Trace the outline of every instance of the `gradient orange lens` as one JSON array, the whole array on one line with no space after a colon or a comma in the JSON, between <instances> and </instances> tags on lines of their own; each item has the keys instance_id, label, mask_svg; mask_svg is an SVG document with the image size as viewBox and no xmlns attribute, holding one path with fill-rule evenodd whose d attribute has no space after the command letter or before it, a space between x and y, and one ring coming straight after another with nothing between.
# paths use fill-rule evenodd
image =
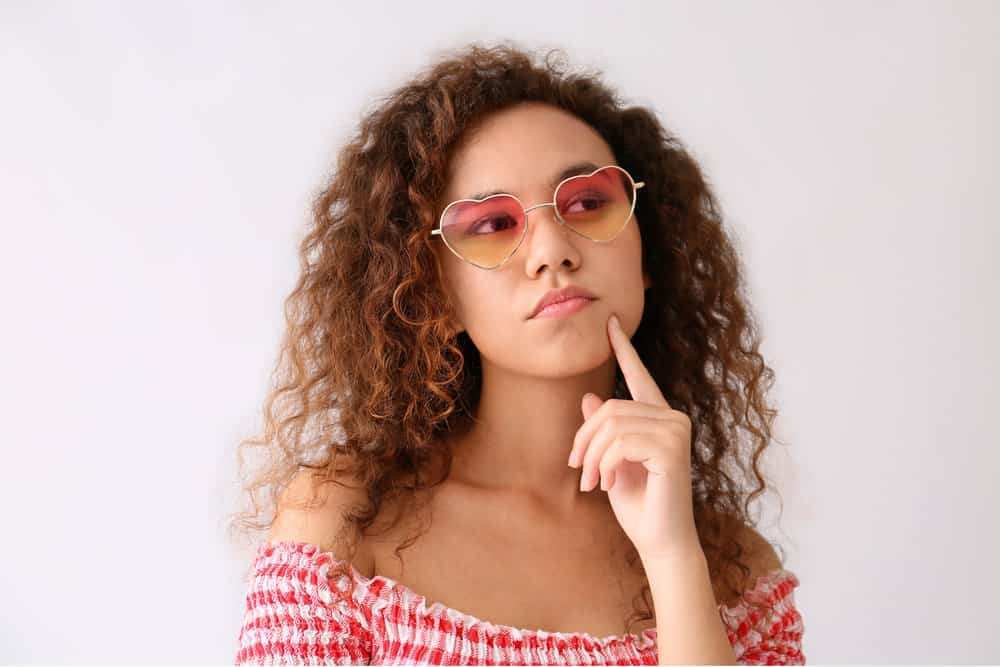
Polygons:
<instances>
[{"instance_id":1,"label":"gradient orange lens","mask_svg":"<svg viewBox=\"0 0 1000 667\"><path fill-rule=\"evenodd\" d=\"M509 195L495 195L481 201L462 201L452 204L446 212L442 221L442 234L450 247L464 258L476 265L489 268L499 265L513 250L519 242L524 230L525 220L524 210L518 200Z\"/></svg>"},{"instance_id":2,"label":"gradient orange lens","mask_svg":"<svg viewBox=\"0 0 1000 667\"><path fill-rule=\"evenodd\" d=\"M635 192L631 179L626 173L613 167L605 167L592 175L573 177L563 182L557 190L555 200L560 217L570 227L592 240L605 241L613 239L629 220L633 207Z\"/></svg>"}]
</instances>

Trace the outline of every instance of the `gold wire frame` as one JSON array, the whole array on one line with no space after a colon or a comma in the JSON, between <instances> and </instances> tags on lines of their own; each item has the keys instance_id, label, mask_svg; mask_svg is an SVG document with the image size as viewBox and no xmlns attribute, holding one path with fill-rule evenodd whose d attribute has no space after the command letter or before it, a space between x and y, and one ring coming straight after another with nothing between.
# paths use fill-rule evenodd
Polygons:
<instances>
[{"instance_id":1,"label":"gold wire frame","mask_svg":"<svg viewBox=\"0 0 1000 667\"><path fill-rule=\"evenodd\" d=\"M527 233L528 221L528 212L546 206L552 206L558 222L566 228L589 240L598 243L605 243L614 240L632 219L637 198L637 191L645 185L644 181L636 182L628 171L617 165L606 165L596 169L588 174L578 174L562 180L553 191L552 201L538 204L525 208L520 199L513 194L501 193L489 196L483 199L459 199L448 204L440 215L437 227L430 232L431 236L438 235L453 254L460 259L484 270L493 270L503 265L516 253ZM470 261L457 252L448 242L442 232L443 220L448 210L454 205L465 202L481 203L496 197L510 197L517 201L524 211L525 223L521 236L509 254L495 266L485 267ZM564 183L577 178L587 178L607 168L617 169L626 175L633 187L633 193L632 202L629 214L619 230L612 239L602 240L592 239L581 232L566 224L559 213L556 199L559 189Z\"/></svg>"}]
</instances>

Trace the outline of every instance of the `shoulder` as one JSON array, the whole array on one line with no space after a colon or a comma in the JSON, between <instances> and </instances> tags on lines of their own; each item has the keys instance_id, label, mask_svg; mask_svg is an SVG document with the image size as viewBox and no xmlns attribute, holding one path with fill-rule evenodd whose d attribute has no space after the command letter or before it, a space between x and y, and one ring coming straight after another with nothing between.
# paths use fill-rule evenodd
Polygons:
<instances>
[{"instance_id":1,"label":"shoulder","mask_svg":"<svg viewBox=\"0 0 1000 667\"><path fill-rule=\"evenodd\" d=\"M743 549L741 558L751 569L751 577L755 578L772 570L783 566L772 544L753 527L739 520L732 516L719 514L712 510L708 510L708 515L712 517L721 517L724 532L732 535L735 540Z\"/></svg>"},{"instance_id":2,"label":"shoulder","mask_svg":"<svg viewBox=\"0 0 1000 667\"><path fill-rule=\"evenodd\" d=\"M339 558L347 558L348 549L342 538L345 525L343 514L354 507L363 504L366 499L365 489L360 486L353 486L342 480L322 481L316 471L305 469L296 474L279 495L275 516L268 534L268 543L288 541L319 545L333 544L334 554ZM374 559L364 540L359 540L355 554L350 559L353 565L365 576L372 576L374 568Z\"/></svg>"},{"instance_id":3,"label":"shoulder","mask_svg":"<svg viewBox=\"0 0 1000 667\"><path fill-rule=\"evenodd\" d=\"M752 588L760 577L784 566L776 551L770 542L752 527L745 524L739 524L732 528L734 538L743 549L740 559L749 568L750 572L743 588ZM719 580L715 586L717 600L730 606L735 605L743 591L733 587L732 582Z\"/></svg>"},{"instance_id":4,"label":"shoulder","mask_svg":"<svg viewBox=\"0 0 1000 667\"><path fill-rule=\"evenodd\" d=\"M736 539L744 549L744 554L751 569L751 577L755 578L761 575L766 574L775 569L781 568L782 564L772 544L753 528L745 525L739 528Z\"/></svg>"}]
</instances>

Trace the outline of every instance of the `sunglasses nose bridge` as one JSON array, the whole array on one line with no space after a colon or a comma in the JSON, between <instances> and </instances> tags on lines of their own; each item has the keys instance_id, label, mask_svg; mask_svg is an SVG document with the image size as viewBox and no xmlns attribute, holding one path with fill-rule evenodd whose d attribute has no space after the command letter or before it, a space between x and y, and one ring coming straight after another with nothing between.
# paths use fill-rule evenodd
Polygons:
<instances>
[{"instance_id":1,"label":"sunglasses nose bridge","mask_svg":"<svg viewBox=\"0 0 1000 667\"><path fill-rule=\"evenodd\" d=\"M525 208L525 218L527 219L528 214L533 210L549 206L553 207L553 216L556 222L560 224L564 224L562 219L554 202L545 202Z\"/></svg>"},{"instance_id":2,"label":"sunglasses nose bridge","mask_svg":"<svg viewBox=\"0 0 1000 667\"><path fill-rule=\"evenodd\" d=\"M530 212L535 209L547 206L551 206L555 207L555 204L552 202L546 202L531 206L525 209L526 214Z\"/></svg>"},{"instance_id":3,"label":"sunglasses nose bridge","mask_svg":"<svg viewBox=\"0 0 1000 667\"><path fill-rule=\"evenodd\" d=\"M561 225L565 226L561 218L558 213L555 202L545 202L531 206L524 209L526 222L529 213L534 210L548 206L553 207L554 211L553 212L555 221Z\"/></svg>"}]
</instances>

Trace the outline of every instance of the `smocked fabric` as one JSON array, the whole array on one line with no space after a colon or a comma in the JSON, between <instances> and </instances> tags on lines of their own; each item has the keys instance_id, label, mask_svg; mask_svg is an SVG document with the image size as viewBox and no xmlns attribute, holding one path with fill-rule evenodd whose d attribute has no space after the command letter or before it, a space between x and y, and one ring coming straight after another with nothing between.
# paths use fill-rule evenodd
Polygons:
<instances>
[{"instance_id":1,"label":"smocked fabric","mask_svg":"<svg viewBox=\"0 0 1000 667\"><path fill-rule=\"evenodd\" d=\"M329 581L327 571L342 562L313 544L283 541L258 545L246 596L245 615L238 639L235 665L364 665L371 664L414 665L628 665L657 664L656 628L648 628L640 633L598 638L585 632L569 633L524 629L494 624L436 602L427 607L426 598L400 583L383 576L366 577L349 564L350 574ZM805 665L802 649L803 621L795 605L793 589L800 584L794 572L777 568L757 578L745 596L751 603L767 605L763 614L741 601L734 607L718 606L739 665ZM346 592L350 575L356 582L350 601L339 599L331 584Z\"/></svg>"}]
</instances>

